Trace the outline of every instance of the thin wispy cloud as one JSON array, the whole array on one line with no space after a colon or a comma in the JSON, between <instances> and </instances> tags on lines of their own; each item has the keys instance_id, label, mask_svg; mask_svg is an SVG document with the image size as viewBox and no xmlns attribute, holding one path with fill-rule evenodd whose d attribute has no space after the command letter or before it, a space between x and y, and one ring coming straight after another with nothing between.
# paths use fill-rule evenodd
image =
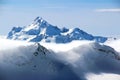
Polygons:
<instances>
[{"instance_id":1,"label":"thin wispy cloud","mask_svg":"<svg viewBox=\"0 0 120 80\"><path fill-rule=\"evenodd\" d=\"M120 8L116 8L112 9L97 9L94 11L99 12L120 12Z\"/></svg>"}]
</instances>

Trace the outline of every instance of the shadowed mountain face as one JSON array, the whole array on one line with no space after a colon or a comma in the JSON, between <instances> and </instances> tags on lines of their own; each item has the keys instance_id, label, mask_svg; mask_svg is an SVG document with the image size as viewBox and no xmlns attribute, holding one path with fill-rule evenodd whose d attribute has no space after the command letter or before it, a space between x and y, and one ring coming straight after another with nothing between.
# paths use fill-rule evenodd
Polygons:
<instances>
[{"instance_id":1,"label":"shadowed mountain face","mask_svg":"<svg viewBox=\"0 0 120 80\"><path fill-rule=\"evenodd\" d=\"M16 44L16 46L8 45L9 46L13 46L10 48L7 47L4 51L2 48L2 50L0 49L1 56L0 57L0 80L81 80L74 72L71 67L71 66L65 64L59 60L55 57L55 53L52 52L47 49L39 44L40 43L35 44L31 44L27 43L29 44L24 44L20 45ZM5 45L7 43L6 41ZM11 40L10 42L12 43ZM17 43L19 43L18 41ZM9 53L8 51L9 49Z\"/></svg>"},{"instance_id":2,"label":"shadowed mountain face","mask_svg":"<svg viewBox=\"0 0 120 80\"><path fill-rule=\"evenodd\" d=\"M98 75L102 73L110 73L119 75L120 73L120 53L113 49L113 48L106 45L100 44L95 42L85 41L80 41L76 44L73 42L66 44L62 44L48 43L41 44L37 43L33 43L22 41L4 40L0 39L0 80L90 80L88 79L87 78L87 74L92 73ZM73 47L67 50L66 50L67 46ZM61 49L56 51L57 48L60 48L61 45ZM107 80L105 79L100 79L103 80ZM47 45L45 44L49 44L49 46ZM97 80L99 79L95 79L93 80ZM116 79L119 80L119 79L120 78ZM55 45L50 45L53 44ZM76 45L71 45L74 44Z\"/></svg>"},{"instance_id":3,"label":"shadowed mountain face","mask_svg":"<svg viewBox=\"0 0 120 80\"><path fill-rule=\"evenodd\" d=\"M91 35L84 31L79 29L80 28L75 28L71 29L63 28L61 29L56 26L54 26L50 24L46 21L43 19L39 17L37 17L33 22L33 23L27 26L23 27L13 27L13 29L9 32L7 37L8 39L19 40L24 40L32 42L41 42L39 41L48 42L62 43L66 43L70 42L74 40L93 40L97 42L101 42L102 43L106 41L107 39L106 37L96 36Z\"/></svg>"}]
</instances>

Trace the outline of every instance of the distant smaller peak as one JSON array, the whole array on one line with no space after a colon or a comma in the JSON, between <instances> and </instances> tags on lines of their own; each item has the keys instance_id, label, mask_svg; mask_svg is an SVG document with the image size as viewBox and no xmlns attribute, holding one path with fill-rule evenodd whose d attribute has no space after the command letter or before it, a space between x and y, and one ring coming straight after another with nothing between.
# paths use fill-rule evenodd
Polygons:
<instances>
[{"instance_id":1,"label":"distant smaller peak","mask_svg":"<svg viewBox=\"0 0 120 80\"><path fill-rule=\"evenodd\" d=\"M63 27L62 30L62 32L66 32L70 30L69 29L65 27Z\"/></svg>"},{"instance_id":2,"label":"distant smaller peak","mask_svg":"<svg viewBox=\"0 0 120 80\"><path fill-rule=\"evenodd\" d=\"M79 31L77 32L83 31L78 28L74 28L73 30L74 32Z\"/></svg>"}]
</instances>

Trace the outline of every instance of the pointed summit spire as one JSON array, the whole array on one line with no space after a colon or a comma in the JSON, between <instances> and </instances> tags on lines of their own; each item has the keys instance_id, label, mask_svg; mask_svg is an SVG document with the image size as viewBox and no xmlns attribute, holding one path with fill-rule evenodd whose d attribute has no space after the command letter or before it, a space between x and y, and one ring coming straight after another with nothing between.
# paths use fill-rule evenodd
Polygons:
<instances>
[{"instance_id":1,"label":"pointed summit spire","mask_svg":"<svg viewBox=\"0 0 120 80\"><path fill-rule=\"evenodd\" d=\"M36 23L41 23L43 21L42 17L39 17L39 16L35 18L34 21Z\"/></svg>"},{"instance_id":2,"label":"pointed summit spire","mask_svg":"<svg viewBox=\"0 0 120 80\"><path fill-rule=\"evenodd\" d=\"M42 17L39 17L39 16L35 18L34 21L37 21L42 20Z\"/></svg>"},{"instance_id":3,"label":"pointed summit spire","mask_svg":"<svg viewBox=\"0 0 120 80\"><path fill-rule=\"evenodd\" d=\"M35 18L33 24L39 24L37 25L47 23L43 18L38 16L38 17Z\"/></svg>"}]
</instances>

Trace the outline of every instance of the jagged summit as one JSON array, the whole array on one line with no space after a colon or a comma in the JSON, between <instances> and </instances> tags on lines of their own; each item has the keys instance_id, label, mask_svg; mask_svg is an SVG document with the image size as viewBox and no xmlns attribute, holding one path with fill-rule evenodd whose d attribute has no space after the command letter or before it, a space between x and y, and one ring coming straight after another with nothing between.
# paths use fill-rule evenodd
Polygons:
<instances>
[{"instance_id":1,"label":"jagged summit","mask_svg":"<svg viewBox=\"0 0 120 80\"><path fill-rule=\"evenodd\" d=\"M35 18L34 21L38 21L38 22L42 20L42 17L39 17L39 16Z\"/></svg>"},{"instance_id":2,"label":"jagged summit","mask_svg":"<svg viewBox=\"0 0 120 80\"><path fill-rule=\"evenodd\" d=\"M41 16L40 18L39 16L35 18L33 22L34 26L35 25L47 24L48 25L47 21L45 21Z\"/></svg>"},{"instance_id":3,"label":"jagged summit","mask_svg":"<svg viewBox=\"0 0 120 80\"><path fill-rule=\"evenodd\" d=\"M39 23L46 22L43 18L38 16L38 18L37 16L34 20L34 22Z\"/></svg>"},{"instance_id":4,"label":"jagged summit","mask_svg":"<svg viewBox=\"0 0 120 80\"><path fill-rule=\"evenodd\" d=\"M13 29L9 32L7 37L8 39L19 40L23 40L37 42L43 41L46 42L51 42L62 43L66 43L70 42L74 40L93 40L99 42L104 42L108 39L105 37L98 36L94 36L90 34L89 34L86 32L78 28L69 29L65 28L65 27L61 29L56 26L54 26L50 24L41 17L36 17L32 23L32 24L29 25L24 27L13 27Z\"/></svg>"}]
</instances>

